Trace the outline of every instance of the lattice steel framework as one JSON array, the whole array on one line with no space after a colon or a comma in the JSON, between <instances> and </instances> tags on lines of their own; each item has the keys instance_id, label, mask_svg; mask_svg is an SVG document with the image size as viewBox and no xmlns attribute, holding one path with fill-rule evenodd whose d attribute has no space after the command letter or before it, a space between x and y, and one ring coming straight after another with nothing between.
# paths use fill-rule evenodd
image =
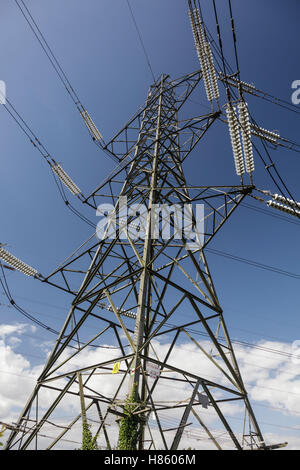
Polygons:
<instances>
[{"instance_id":1,"label":"lattice steel framework","mask_svg":"<svg viewBox=\"0 0 300 470\"><path fill-rule=\"evenodd\" d=\"M164 75L150 87L146 102L123 129L104 147L118 162L118 168L83 202L95 209L103 202L109 202L115 209L116 218L107 219L106 238L89 240L43 282L69 293L73 299L67 318L33 392L7 442L7 449L55 448L70 435L81 419L78 372L84 377L83 388L86 410L97 412L98 426L96 430L100 444L109 449L116 444L117 427L124 413L125 399L137 384L139 397L134 412L140 419L139 449L177 449L190 424L197 427L205 440L220 449L224 446L239 448L264 448L265 444L248 398L205 256L205 248L242 201L254 189L250 183L233 186L190 186L186 181L182 164L221 113L217 111L184 120L178 119L182 107L202 78L201 71L173 80ZM177 237L181 227L177 214L162 213L158 232L153 236L154 220L151 216L154 207L174 207L188 215L192 229L197 221L196 204L204 204L204 233L200 234L201 246L192 249L187 245L190 237L184 232L182 238ZM184 354L181 348L188 343L199 352L197 364L190 365L188 352ZM68 425L62 425L61 409L69 401L72 417ZM129 215L129 224L125 230L124 200L133 210ZM120 362L119 372L112 375L112 367ZM173 428L167 425L166 416L172 416ZM150 372L150 364L156 366L156 378ZM51 439L45 430L52 422ZM166 231L169 220L171 227L170 235Z\"/></svg>"}]
</instances>

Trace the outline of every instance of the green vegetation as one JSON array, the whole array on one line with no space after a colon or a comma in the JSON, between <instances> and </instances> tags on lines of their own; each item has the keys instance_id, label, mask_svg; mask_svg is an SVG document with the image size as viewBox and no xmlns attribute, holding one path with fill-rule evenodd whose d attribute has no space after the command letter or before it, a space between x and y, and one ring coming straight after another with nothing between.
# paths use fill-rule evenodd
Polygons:
<instances>
[{"instance_id":1,"label":"green vegetation","mask_svg":"<svg viewBox=\"0 0 300 470\"><path fill-rule=\"evenodd\" d=\"M121 419L119 435L119 450L137 450L137 447L141 431L141 425L140 417L132 413L137 410L137 404L139 401L138 393L137 384L134 384L133 390L131 395L127 397L126 403L124 407L124 412L125 416Z\"/></svg>"},{"instance_id":2,"label":"green vegetation","mask_svg":"<svg viewBox=\"0 0 300 470\"><path fill-rule=\"evenodd\" d=\"M2 425L2 427L0 431L0 438L2 438L6 429L6 426L4 425ZM4 443L0 442L0 446L3 446L3 444Z\"/></svg>"},{"instance_id":3,"label":"green vegetation","mask_svg":"<svg viewBox=\"0 0 300 470\"><path fill-rule=\"evenodd\" d=\"M91 432L90 429L90 425L85 422L84 422L82 426L82 449L80 450L99 450L97 444L96 437L93 437Z\"/></svg>"}]
</instances>

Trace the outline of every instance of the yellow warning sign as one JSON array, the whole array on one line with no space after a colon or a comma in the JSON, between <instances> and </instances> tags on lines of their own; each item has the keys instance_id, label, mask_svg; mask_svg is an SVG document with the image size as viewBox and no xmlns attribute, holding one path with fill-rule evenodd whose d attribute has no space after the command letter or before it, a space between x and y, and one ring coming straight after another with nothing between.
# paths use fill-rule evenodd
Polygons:
<instances>
[{"instance_id":1,"label":"yellow warning sign","mask_svg":"<svg viewBox=\"0 0 300 470\"><path fill-rule=\"evenodd\" d=\"M116 362L118 363L115 363L113 367L112 374L117 374L119 371L120 366L120 362Z\"/></svg>"}]
</instances>

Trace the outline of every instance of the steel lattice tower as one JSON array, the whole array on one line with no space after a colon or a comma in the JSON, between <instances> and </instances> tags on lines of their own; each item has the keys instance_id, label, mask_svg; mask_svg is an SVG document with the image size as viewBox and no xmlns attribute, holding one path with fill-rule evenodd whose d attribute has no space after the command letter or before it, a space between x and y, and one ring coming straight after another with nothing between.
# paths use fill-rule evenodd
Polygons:
<instances>
[{"instance_id":1,"label":"steel lattice tower","mask_svg":"<svg viewBox=\"0 0 300 470\"><path fill-rule=\"evenodd\" d=\"M183 106L202 78L201 70L177 80L164 75L151 86L145 103L121 131L105 146L105 150L119 160L118 168L83 202L95 209L103 202L109 202L115 209L106 220L106 236L101 240L90 239L54 272L42 281L71 294L73 298L69 313L35 388L7 442L7 449L55 448L81 419L79 377L83 377L83 391L86 413L95 410L98 415L97 439L109 448L114 445L117 427L124 414L125 400L137 386L139 400L133 404L133 413L139 417L140 435L138 449L161 448L175 450L191 422L220 450L224 442L216 436L221 433L229 440L224 443L238 449L264 448L265 444L247 396L205 255L205 248L253 187L251 183L234 186L190 186L186 181L183 168L185 161L219 115L219 111L188 119L179 119ZM184 231L178 214L184 214L191 231L197 219L196 204L204 205L204 232L201 236L201 245L193 248L188 245L191 235ZM179 359L177 352L185 340L198 350L198 360L191 370L187 354ZM70 401L73 414L68 426L61 427L60 406ZM165 427L165 415L171 414L177 425ZM49 423L57 423L51 429L52 440L44 437ZM160 390L169 390L169 400L160 401ZM180 385L180 399L174 404L174 397L176 386ZM153 208L159 206L163 211L153 220ZM151 365L160 371L154 379L149 371ZM232 420L227 407L237 407ZM112 375L112 368L119 362L119 372ZM154 233L154 220L159 221L159 230ZM132 212L124 214L125 201ZM177 213L168 213L169 206L177 209ZM84 365L78 366L79 357L84 357ZM167 221L172 226L169 234Z\"/></svg>"}]
</instances>

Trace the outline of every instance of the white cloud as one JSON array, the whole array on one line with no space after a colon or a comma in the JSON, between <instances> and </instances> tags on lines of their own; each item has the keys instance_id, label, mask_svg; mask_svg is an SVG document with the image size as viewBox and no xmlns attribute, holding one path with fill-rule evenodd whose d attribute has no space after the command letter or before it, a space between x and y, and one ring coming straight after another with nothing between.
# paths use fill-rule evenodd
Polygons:
<instances>
[{"instance_id":1,"label":"white cloud","mask_svg":"<svg viewBox=\"0 0 300 470\"><path fill-rule=\"evenodd\" d=\"M289 448L300 449L300 443L294 423L298 412L300 424L300 407L299 403L300 387L299 367L293 363L288 355L292 352L290 344L268 341L261 341L257 344L261 349L252 349L240 346L235 347L236 355L249 396L254 405L260 404L264 420L274 423L274 433L268 432L265 436L267 443L290 441ZM14 421L27 400L43 367L43 359L37 366L32 366L28 359L13 349L23 340L22 334L34 329L23 324L0 325L0 420L8 422ZM220 372L199 350L196 345L186 341L175 347L168 363L223 384L227 381ZM111 359L119 355L119 350L88 348L70 360L70 364L64 365L56 373L63 373ZM164 402L187 402L191 394L191 387L176 381L172 387L167 380L160 380L161 384L153 396L162 406ZM183 434L181 448L214 448L203 430L196 426L196 422L192 420L193 424L185 429ZM111 397L122 378L122 374L112 375L109 369L105 375L96 375L89 381L90 393L97 391ZM68 395L61 403L55 419L57 424L65 425L73 419L80 410L78 395ZM227 448L231 446L212 408L199 410L201 417L220 439L220 443ZM234 404L226 403L220 405L224 413L232 423L242 429L240 402ZM76 448L75 442L81 440L81 427L79 421L72 431L68 432L65 441L60 442L59 448ZM183 408L161 413L164 428L174 427L182 415ZM58 393L52 390L44 390L40 397L39 406L46 409ZM163 359L170 345L154 341L153 346L159 359ZM118 434L115 419L110 417L108 423L108 428L117 440ZM56 435L58 429L47 423L43 432L47 435ZM293 421L287 438L284 426L289 415ZM96 411L89 411L93 426L98 426L92 421L99 421ZM154 427L152 432L162 449L158 429ZM121 396L125 398L128 386L127 381L121 391ZM49 343L42 344L40 349L49 352ZM267 352L266 348L280 351L283 355ZM207 349L208 341L200 341L201 346ZM70 390L78 393L78 387L75 383ZM71 349L62 356L62 360L72 353ZM171 440L175 433L169 432L167 440ZM43 438L45 443L49 443L48 438ZM104 441L100 440L100 445L105 445ZM60 385L66 383L62 378ZM221 397L221 391L215 395ZM260 417L256 412L258 423ZM166 373L175 376L173 372ZM154 382L150 379L150 385ZM84 375L84 380L88 377Z\"/></svg>"},{"instance_id":2,"label":"white cloud","mask_svg":"<svg viewBox=\"0 0 300 470\"><path fill-rule=\"evenodd\" d=\"M280 408L284 411L292 416L299 414L299 424L300 422L300 376L299 365L293 363L292 359L289 355L293 353L291 344L277 342L265 341L257 344L262 348L276 350L283 354L271 353L264 350L258 350L246 348L237 348L236 351L240 367L251 399L260 402L264 402L271 406Z\"/></svg>"},{"instance_id":3,"label":"white cloud","mask_svg":"<svg viewBox=\"0 0 300 470\"><path fill-rule=\"evenodd\" d=\"M26 324L22 324L19 323L15 324L4 324L0 325L0 338L4 339L7 336L9 336L13 334L17 334L18 335L26 331L31 330L29 331L34 332L36 331L36 327Z\"/></svg>"},{"instance_id":4,"label":"white cloud","mask_svg":"<svg viewBox=\"0 0 300 470\"><path fill-rule=\"evenodd\" d=\"M3 340L0 340L0 415L4 421L16 408L22 407L34 384L34 377L30 368L30 363L20 354L14 352L11 346L7 345Z\"/></svg>"}]
</instances>

